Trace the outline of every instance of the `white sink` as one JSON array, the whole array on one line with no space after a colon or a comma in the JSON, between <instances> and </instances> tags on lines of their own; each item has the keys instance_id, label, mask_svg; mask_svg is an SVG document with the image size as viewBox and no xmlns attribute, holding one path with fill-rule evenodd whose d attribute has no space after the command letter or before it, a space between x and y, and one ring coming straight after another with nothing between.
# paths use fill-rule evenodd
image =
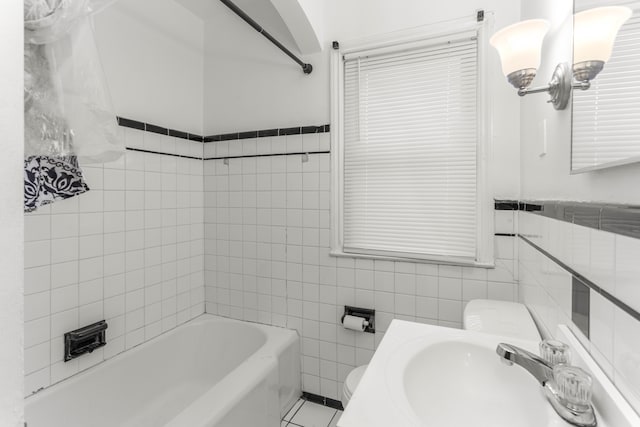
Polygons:
<instances>
[{"instance_id":1,"label":"white sink","mask_svg":"<svg viewBox=\"0 0 640 427\"><path fill-rule=\"evenodd\" d=\"M502 364L495 350L498 343L506 342L538 354L538 343L475 332L393 320L338 423L338 427L563 427L570 426L557 415L543 395L542 387L533 376L517 365L509 366ZM640 427L640 418L565 325L559 325L556 337L569 345L572 352L572 363L590 372L593 380L593 398L599 427Z\"/></svg>"},{"instance_id":2,"label":"white sink","mask_svg":"<svg viewBox=\"0 0 640 427\"><path fill-rule=\"evenodd\" d=\"M495 351L497 339L485 335L465 333L463 337L452 337L453 331L445 329L444 333L437 333L410 341L396 349L387 362L386 377L390 392L397 397L395 404L415 419L417 425L432 426L522 427L567 426L556 414L547 402L536 379L523 369L516 366L507 366L501 362Z\"/></svg>"},{"instance_id":3,"label":"white sink","mask_svg":"<svg viewBox=\"0 0 640 427\"><path fill-rule=\"evenodd\" d=\"M374 356L337 427L468 427L563 427L570 426L559 417L545 399L542 388L533 376L518 366L508 366L502 363L494 350L499 342L507 342L537 353L537 343L475 332L394 320Z\"/></svg>"}]
</instances>

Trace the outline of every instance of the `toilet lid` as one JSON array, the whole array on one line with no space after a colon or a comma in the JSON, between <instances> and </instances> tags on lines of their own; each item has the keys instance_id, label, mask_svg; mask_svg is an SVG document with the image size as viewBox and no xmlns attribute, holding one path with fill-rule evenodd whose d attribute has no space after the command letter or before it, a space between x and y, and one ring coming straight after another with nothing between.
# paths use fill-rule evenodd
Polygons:
<instances>
[{"instance_id":1,"label":"toilet lid","mask_svg":"<svg viewBox=\"0 0 640 427\"><path fill-rule=\"evenodd\" d=\"M345 386L345 390L348 390L352 394L357 387L368 365L363 365L356 368L349 373L346 379L344 384Z\"/></svg>"}]
</instances>

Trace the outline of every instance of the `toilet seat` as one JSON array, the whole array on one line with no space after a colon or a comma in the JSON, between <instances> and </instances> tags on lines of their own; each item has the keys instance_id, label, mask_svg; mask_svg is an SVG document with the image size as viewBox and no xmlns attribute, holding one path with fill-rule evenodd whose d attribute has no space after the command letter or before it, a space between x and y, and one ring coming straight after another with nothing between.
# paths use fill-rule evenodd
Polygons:
<instances>
[{"instance_id":1,"label":"toilet seat","mask_svg":"<svg viewBox=\"0 0 640 427\"><path fill-rule=\"evenodd\" d=\"M350 372L345 380L343 388L343 392L342 401L343 407L346 407L353 394L366 370L368 365L364 365L357 367Z\"/></svg>"}]
</instances>

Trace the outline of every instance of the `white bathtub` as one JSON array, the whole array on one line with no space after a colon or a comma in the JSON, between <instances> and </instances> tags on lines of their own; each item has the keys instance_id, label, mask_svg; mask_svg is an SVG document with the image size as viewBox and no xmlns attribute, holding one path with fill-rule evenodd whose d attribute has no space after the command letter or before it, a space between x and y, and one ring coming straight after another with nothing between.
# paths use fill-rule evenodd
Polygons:
<instances>
[{"instance_id":1,"label":"white bathtub","mask_svg":"<svg viewBox=\"0 0 640 427\"><path fill-rule=\"evenodd\" d=\"M28 427L240 427L249 426L279 427L281 418L301 394L299 343L295 331L233 320L205 314L165 334L27 398L25 402L25 416Z\"/></svg>"}]
</instances>

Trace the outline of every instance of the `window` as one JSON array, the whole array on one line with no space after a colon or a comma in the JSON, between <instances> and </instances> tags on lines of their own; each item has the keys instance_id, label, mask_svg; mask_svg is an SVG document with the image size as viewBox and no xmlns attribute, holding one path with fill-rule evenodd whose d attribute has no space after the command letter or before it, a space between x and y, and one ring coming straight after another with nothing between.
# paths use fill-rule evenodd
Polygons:
<instances>
[{"instance_id":1,"label":"window","mask_svg":"<svg viewBox=\"0 0 640 427\"><path fill-rule=\"evenodd\" d=\"M345 50L334 56L335 87L332 94L338 98L332 120L339 123L334 140L334 254L361 255L481 264L486 261L485 214L483 167L478 160L483 155L483 113L479 103L482 94L478 29L442 36L368 48Z\"/></svg>"}]
</instances>

